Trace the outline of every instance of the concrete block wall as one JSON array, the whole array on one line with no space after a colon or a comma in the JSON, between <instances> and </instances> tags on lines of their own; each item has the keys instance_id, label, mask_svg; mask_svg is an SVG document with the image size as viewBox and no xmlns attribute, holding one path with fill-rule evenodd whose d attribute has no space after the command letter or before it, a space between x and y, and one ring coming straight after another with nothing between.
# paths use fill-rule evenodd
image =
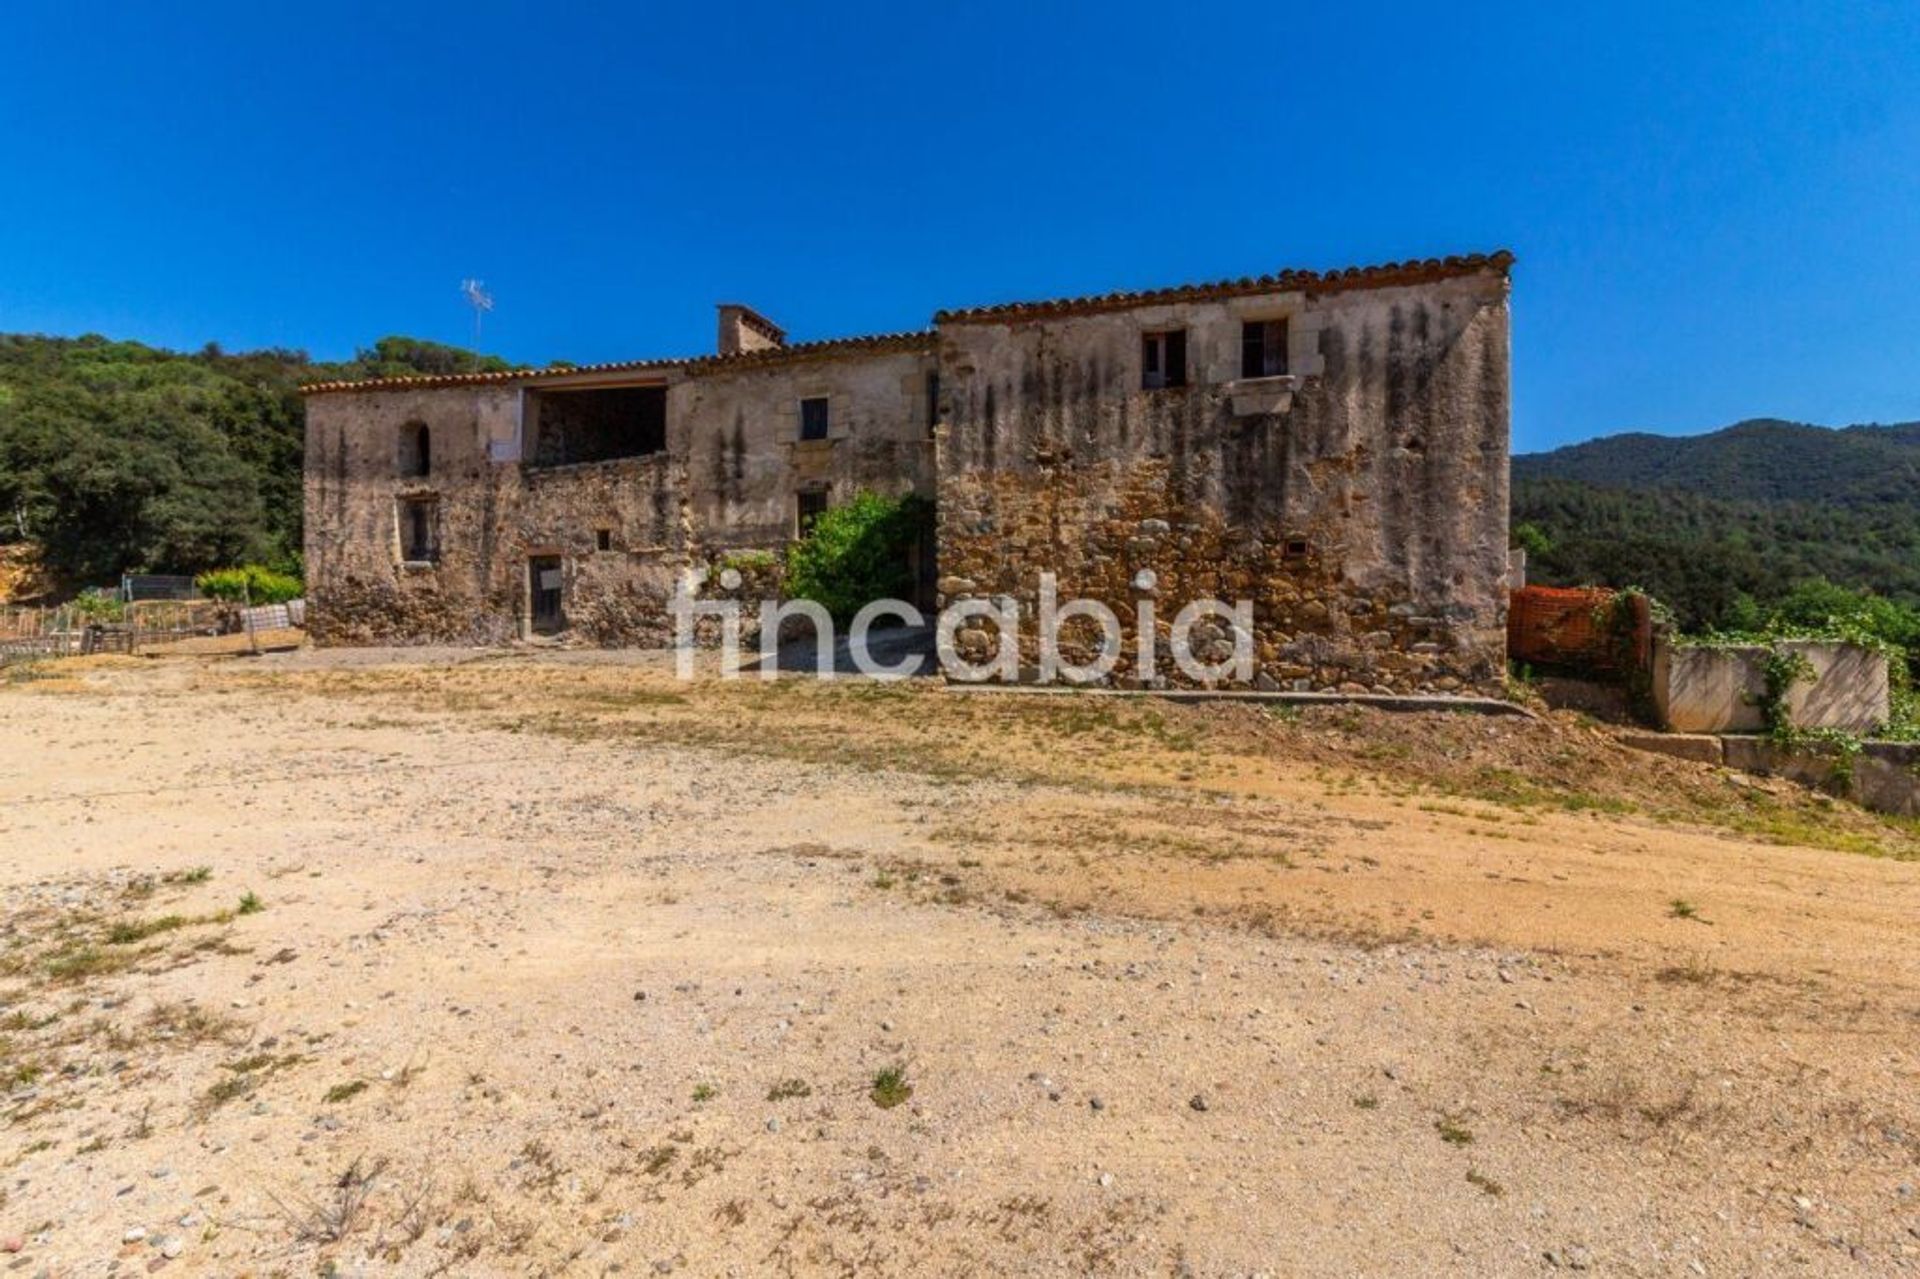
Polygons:
<instances>
[{"instance_id":1,"label":"concrete block wall","mask_svg":"<svg viewBox=\"0 0 1920 1279\"><path fill-rule=\"evenodd\" d=\"M1891 713L1888 658L1882 653L1855 644L1785 639L1772 645L1704 646L1682 644L1661 636L1654 645L1651 694L1662 725L1671 731L1686 733L1758 733L1765 728L1762 706L1766 691L1765 669L1775 651L1802 655L1814 671L1813 679L1798 681L1788 692L1785 703L1790 724L1802 729L1832 729L1865 735L1884 727Z\"/></svg>"},{"instance_id":2,"label":"concrete block wall","mask_svg":"<svg viewBox=\"0 0 1920 1279\"><path fill-rule=\"evenodd\" d=\"M1891 715L1890 666L1887 654L1855 644L1806 640L1786 640L1775 645L1780 651L1803 655L1813 670L1813 679L1798 681L1785 699L1791 722L1801 728L1829 728L1858 733L1869 733L1885 727Z\"/></svg>"},{"instance_id":3,"label":"concrete block wall","mask_svg":"<svg viewBox=\"0 0 1920 1279\"><path fill-rule=\"evenodd\" d=\"M1822 747L1784 747L1770 738L1730 736L1723 739L1725 766L1761 775L1781 777L1852 800L1871 810L1906 817L1920 816L1920 743L1866 742L1850 761L1843 761L1833 750Z\"/></svg>"}]
</instances>

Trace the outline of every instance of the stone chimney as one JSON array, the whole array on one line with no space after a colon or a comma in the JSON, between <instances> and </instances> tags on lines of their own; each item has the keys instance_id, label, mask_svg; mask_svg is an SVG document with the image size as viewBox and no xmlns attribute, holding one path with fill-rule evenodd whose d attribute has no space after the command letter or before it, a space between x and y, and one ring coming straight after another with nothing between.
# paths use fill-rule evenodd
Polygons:
<instances>
[{"instance_id":1,"label":"stone chimney","mask_svg":"<svg viewBox=\"0 0 1920 1279\"><path fill-rule=\"evenodd\" d=\"M720 303L718 307L718 353L724 356L785 346L785 331L753 309L739 303Z\"/></svg>"}]
</instances>

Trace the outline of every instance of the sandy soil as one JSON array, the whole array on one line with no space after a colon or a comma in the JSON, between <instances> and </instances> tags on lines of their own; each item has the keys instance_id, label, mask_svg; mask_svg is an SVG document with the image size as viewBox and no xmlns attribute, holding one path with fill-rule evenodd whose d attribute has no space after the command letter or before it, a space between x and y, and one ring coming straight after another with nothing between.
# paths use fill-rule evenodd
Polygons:
<instances>
[{"instance_id":1,"label":"sandy soil","mask_svg":"<svg viewBox=\"0 0 1920 1279\"><path fill-rule=\"evenodd\" d=\"M355 651L212 660L88 659L14 673L0 687L0 1262L27 1274L1031 1274L1875 1274L1920 1272L1920 833L1795 790L1623 751L1594 723L1039 698L802 681L678 684L655 656Z\"/></svg>"}]
</instances>

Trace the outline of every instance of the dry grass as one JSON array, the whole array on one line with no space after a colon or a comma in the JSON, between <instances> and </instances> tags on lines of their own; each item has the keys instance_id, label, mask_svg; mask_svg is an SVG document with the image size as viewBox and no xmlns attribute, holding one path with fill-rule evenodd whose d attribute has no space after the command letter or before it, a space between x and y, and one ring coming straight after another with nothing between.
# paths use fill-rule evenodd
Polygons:
<instances>
[{"instance_id":1,"label":"dry grass","mask_svg":"<svg viewBox=\"0 0 1920 1279\"><path fill-rule=\"evenodd\" d=\"M367 1161L356 1159L333 1180L329 1194L313 1195L301 1194L269 1194L286 1230L293 1239L302 1243L334 1244L342 1241L366 1226L368 1203L389 1162L383 1158Z\"/></svg>"},{"instance_id":2,"label":"dry grass","mask_svg":"<svg viewBox=\"0 0 1920 1279\"><path fill-rule=\"evenodd\" d=\"M714 681L700 684L696 698L665 675L620 669L517 667L513 695L504 692L499 671L486 664L407 670L347 670L254 676L262 684L330 699L400 698L423 716L482 717L508 729L567 737L703 747L806 762L905 772L933 779L1042 783L1091 791L1232 790L1249 758L1342 770L1351 783L1475 801L1497 811L1590 814L1713 828L1766 841L1908 859L1920 857L1920 823L1888 819L1801 790L1730 785L1719 772L1629 751L1584 717L1562 711L1533 720L1458 714L1400 714L1359 707L1314 707L1281 713L1245 704L1179 704L1088 696L955 694L929 682ZM977 749L983 739L999 744L991 753Z\"/></svg>"},{"instance_id":3,"label":"dry grass","mask_svg":"<svg viewBox=\"0 0 1920 1279\"><path fill-rule=\"evenodd\" d=\"M231 719L172 767L266 795L257 851L225 853L216 882L189 863L207 828L176 834L175 871L32 884L0 934L0 1077L24 1081L8 1185L31 1222L89 1178L167 1164L235 1199L185 1264L215 1270L389 1267L408 1273L721 1272L944 1273L1364 1270L1387 1241L1409 1268L1498 1270L1519 1222L1551 1241L1626 1228L1658 1194L1676 1234L1712 1240L1714 1271L1750 1269L1802 1240L1758 1192L1738 1222L1714 1221L1698 1186L1826 1185L1838 1236L1908 1170L1913 1109L1885 1069L1911 1032L1910 868L1662 828L1641 801L1686 810L1721 780L1657 777L1577 725L1412 717L782 687L660 689L652 673L501 659L451 673L416 667L276 676L267 666L173 675L186 702L154 713ZM252 1156L252 1135L307 1193L277 1195L217 1170L216 1146ZM270 882L270 911L195 927L250 883ZM125 853L49 805L94 867L121 866ZM151 780L162 760L116 744L93 762ZM113 1252L118 1226L63 1225L60 1245ZM1260 1189L1246 1200L1162 1171L1172 1165ZM1317 1217L1328 1175L1353 1188L1336 1223ZM238 740L226 725L298 725L293 740ZM425 1073L422 1044L456 1045L455 1067ZM340 673L356 691L298 701Z\"/></svg>"}]
</instances>

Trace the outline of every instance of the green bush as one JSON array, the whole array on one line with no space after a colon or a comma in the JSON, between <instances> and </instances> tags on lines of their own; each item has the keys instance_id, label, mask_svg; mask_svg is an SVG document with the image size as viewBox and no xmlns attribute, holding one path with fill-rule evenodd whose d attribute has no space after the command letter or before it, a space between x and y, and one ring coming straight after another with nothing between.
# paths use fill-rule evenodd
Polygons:
<instances>
[{"instance_id":1,"label":"green bush","mask_svg":"<svg viewBox=\"0 0 1920 1279\"><path fill-rule=\"evenodd\" d=\"M780 566L780 559L773 552L761 549L749 549L727 553L719 562L721 570L732 569L745 576L772 571Z\"/></svg>"},{"instance_id":2,"label":"green bush","mask_svg":"<svg viewBox=\"0 0 1920 1279\"><path fill-rule=\"evenodd\" d=\"M1810 639L1844 641L1877 650L1888 657L1892 714L1880 736L1898 740L1920 740L1920 695L1914 686L1920 678L1920 610L1909 604L1818 578L1799 582L1772 604L1763 605L1744 595L1730 615L1734 627L1699 637L1683 637L1682 642L1769 644L1778 639ZM1768 669L1768 691L1761 703L1771 730L1807 738L1813 735L1776 722L1775 706L1794 682L1808 677L1809 671L1788 666L1789 660L1776 654Z\"/></svg>"},{"instance_id":3,"label":"green bush","mask_svg":"<svg viewBox=\"0 0 1920 1279\"><path fill-rule=\"evenodd\" d=\"M72 601L72 607L75 613L91 622L110 622L122 620L125 613L125 605L118 595L107 591L95 589L83 592Z\"/></svg>"},{"instance_id":4,"label":"green bush","mask_svg":"<svg viewBox=\"0 0 1920 1279\"><path fill-rule=\"evenodd\" d=\"M1920 650L1920 608L1820 579L1798 582L1783 598L1773 605L1766 619L1767 628L1777 632L1807 631L1859 635L1913 653Z\"/></svg>"},{"instance_id":5,"label":"green bush","mask_svg":"<svg viewBox=\"0 0 1920 1279\"><path fill-rule=\"evenodd\" d=\"M195 580L196 587L208 598L236 602L250 602L254 605L282 603L300 597L304 589L301 579L288 574L276 572L262 565L249 565L241 567L213 570L199 575Z\"/></svg>"},{"instance_id":6,"label":"green bush","mask_svg":"<svg viewBox=\"0 0 1920 1279\"><path fill-rule=\"evenodd\" d=\"M842 505L831 507L817 517L808 533L787 550L786 592L790 598L811 600L823 606L836 621L845 624L866 604L882 598L910 599L915 588L911 549L930 527L931 505L919 497L889 498L863 491Z\"/></svg>"},{"instance_id":7,"label":"green bush","mask_svg":"<svg viewBox=\"0 0 1920 1279\"><path fill-rule=\"evenodd\" d=\"M1552 542L1546 533L1535 524L1530 522L1521 522L1513 525L1510 535L1510 542L1512 546L1523 549L1532 557L1540 557L1548 555L1552 549Z\"/></svg>"}]
</instances>

